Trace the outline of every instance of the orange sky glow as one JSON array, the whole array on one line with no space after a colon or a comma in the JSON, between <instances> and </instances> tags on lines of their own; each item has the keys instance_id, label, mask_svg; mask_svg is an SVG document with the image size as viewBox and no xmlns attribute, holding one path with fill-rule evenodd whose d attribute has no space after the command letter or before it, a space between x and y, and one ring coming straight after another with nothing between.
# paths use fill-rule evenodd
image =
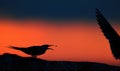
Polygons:
<instances>
[{"instance_id":1,"label":"orange sky glow","mask_svg":"<svg viewBox=\"0 0 120 71\"><path fill-rule=\"evenodd\" d=\"M26 57L28 57L30 56L20 51L8 48L9 44L10 45L21 47L25 47L34 45L51 44L59 46L57 47L50 47L54 49L54 51L50 50L47 51L46 54L38 56L38 58L49 60L66 61L80 61L97 62L104 63L114 65L119 65L120 67L120 60L116 60L114 59L110 50L108 41L106 39L103 35L96 21L81 21L65 22L41 21L35 21L27 20L21 21L13 20L1 19L0 22L0 54L7 53L15 54ZM120 33L120 30L119 25L113 25L117 32ZM64 23L66 24L67 22L67 25L64 25ZM59 22L59 26L58 24ZM61 23L63 24L60 24Z\"/></svg>"}]
</instances>

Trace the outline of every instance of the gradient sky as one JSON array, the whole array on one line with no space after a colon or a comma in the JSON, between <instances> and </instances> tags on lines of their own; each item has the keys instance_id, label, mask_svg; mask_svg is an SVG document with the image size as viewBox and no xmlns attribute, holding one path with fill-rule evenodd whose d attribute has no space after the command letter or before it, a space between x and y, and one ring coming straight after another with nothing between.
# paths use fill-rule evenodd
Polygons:
<instances>
[{"instance_id":1,"label":"gradient sky","mask_svg":"<svg viewBox=\"0 0 120 71\"><path fill-rule=\"evenodd\" d=\"M54 44L58 46L59 47L51 47L55 49L54 51L49 51L44 55L38 57L49 60L56 60L77 61L84 61L97 62L110 64L115 65L119 65L120 67L120 61L114 59L110 50L108 41L106 40L101 31L96 21L95 14L95 8L97 8L101 10L101 11L105 16L111 23L118 33L120 33L119 22L120 24L120 8L119 10L120 5L120 1L118 0L112 1L114 0L78 0L59 0L61 1L51 0L47 1L47 0L42 1L38 0L11 0L13 1L7 0L1 0L0 3L0 18L0 35L0 54L7 53L17 54L21 56L30 56L28 55L23 53L9 48L6 48L10 45L25 47L35 45L40 45L48 43L49 44Z\"/></svg>"},{"instance_id":2,"label":"gradient sky","mask_svg":"<svg viewBox=\"0 0 120 71\"><path fill-rule=\"evenodd\" d=\"M15 54L26 57L28 56L30 56L24 53L23 52L8 48L8 46L13 45L13 46L26 47L34 45L51 44L59 46L57 47L50 47L56 50L52 51L49 50L46 54L39 56L40 58L49 60L72 61L84 61L97 62L110 64L115 65L120 65L120 61L114 59L110 50L108 41L106 40L101 31L99 27L96 22L92 21L72 21L62 22L48 21L44 21L28 20L20 21L16 20L6 19L1 19L0 22L0 30L1 35L0 36L0 54L6 53L10 53ZM120 33L118 25L114 25L114 27L118 33ZM55 25L55 23L60 23L58 24L60 25ZM70 25L65 25L66 23ZM95 24L93 25L88 25L90 24ZM61 23L63 23L63 24L59 24Z\"/></svg>"}]
</instances>

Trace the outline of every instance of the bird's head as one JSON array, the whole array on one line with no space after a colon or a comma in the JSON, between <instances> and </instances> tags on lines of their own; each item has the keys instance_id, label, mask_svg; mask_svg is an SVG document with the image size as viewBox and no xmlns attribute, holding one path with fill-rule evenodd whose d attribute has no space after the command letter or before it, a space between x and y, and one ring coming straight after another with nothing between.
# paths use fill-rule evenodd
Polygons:
<instances>
[{"instance_id":1,"label":"bird's head","mask_svg":"<svg viewBox=\"0 0 120 71\"><path fill-rule=\"evenodd\" d=\"M41 46L44 47L46 49L55 50L53 49L48 47L54 46L56 45L52 45L46 44Z\"/></svg>"}]
</instances>

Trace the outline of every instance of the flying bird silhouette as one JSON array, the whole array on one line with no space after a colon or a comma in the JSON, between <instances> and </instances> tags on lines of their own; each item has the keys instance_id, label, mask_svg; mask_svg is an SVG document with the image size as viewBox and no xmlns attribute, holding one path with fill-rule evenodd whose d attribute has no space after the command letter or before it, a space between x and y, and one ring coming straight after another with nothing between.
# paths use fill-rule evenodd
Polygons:
<instances>
[{"instance_id":1,"label":"flying bird silhouette","mask_svg":"<svg viewBox=\"0 0 120 71\"><path fill-rule=\"evenodd\" d=\"M41 55L45 53L47 51L45 50L51 49L49 50L54 50L52 48L48 48L48 47L53 46L55 45L51 45L45 44L46 45L36 46L32 46L25 48L21 47L23 48L14 46L8 46L11 48L22 51L23 52L30 55L34 58L35 58L39 55Z\"/></svg>"},{"instance_id":2,"label":"flying bird silhouette","mask_svg":"<svg viewBox=\"0 0 120 71\"><path fill-rule=\"evenodd\" d=\"M120 36L119 35L113 28L105 18L97 8L96 10L96 15L98 23L101 29L104 34L104 35L107 39L109 42L111 50L113 55L116 60L119 59L120 59Z\"/></svg>"}]
</instances>

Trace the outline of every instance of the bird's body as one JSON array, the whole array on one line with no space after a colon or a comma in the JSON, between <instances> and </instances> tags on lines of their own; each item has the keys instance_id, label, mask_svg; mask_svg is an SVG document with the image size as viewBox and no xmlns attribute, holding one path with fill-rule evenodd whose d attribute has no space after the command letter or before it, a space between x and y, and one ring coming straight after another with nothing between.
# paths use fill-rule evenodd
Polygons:
<instances>
[{"instance_id":1,"label":"bird's body","mask_svg":"<svg viewBox=\"0 0 120 71\"><path fill-rule=\"evenodd\" d=\"M10 46L11 48L22 51L23 52L32 56L32 57L36 57L37 55L41 55L45 53L47 51L45 50L51 49L52 51L52 48L48 48L49 46L53 46L51 45L44 45L40 46L31 46L26 48L22 48L13 46Z\"/></svg>"},{"instance_id":2,"label":"bird's body","mask_svg":"<svg viewBox=\"0 0 120 71\"><path fill-rule=\"evenodd\" d=\"M109 23L105 18L100 12L97 8L96 11L96 15L98 23L101 29L104 34L104 36L108 39L112 53L115 58L116 59L120 59L120 36L119 35Z\"/></svg>"}]
</instances>

